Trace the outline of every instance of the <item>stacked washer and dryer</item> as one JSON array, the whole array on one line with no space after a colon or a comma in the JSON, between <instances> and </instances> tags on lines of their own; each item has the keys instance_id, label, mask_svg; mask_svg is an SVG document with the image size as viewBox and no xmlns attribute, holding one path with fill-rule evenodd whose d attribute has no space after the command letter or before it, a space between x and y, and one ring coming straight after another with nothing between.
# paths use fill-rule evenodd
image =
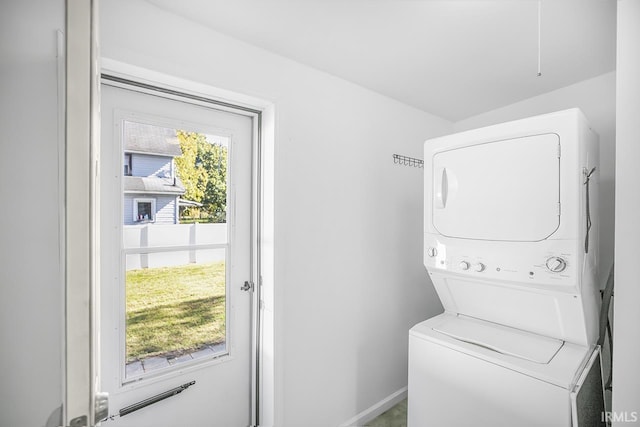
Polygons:
<instances>
[{"instance_id":1,"label":"stacked washer and dryer","mask_svg":"<svg viewBox=\"0 0 640 427\"><path fill-rule=\"evenodd\" d=\"M603 398L598 337L599 289L597 285L598 211L598 138L578 108L427 140L425 144L425 208L424 263L446 312L412 327L409 337L408 427L485 426L585 426L602 424Z\"/></svg>"}]
</instances>

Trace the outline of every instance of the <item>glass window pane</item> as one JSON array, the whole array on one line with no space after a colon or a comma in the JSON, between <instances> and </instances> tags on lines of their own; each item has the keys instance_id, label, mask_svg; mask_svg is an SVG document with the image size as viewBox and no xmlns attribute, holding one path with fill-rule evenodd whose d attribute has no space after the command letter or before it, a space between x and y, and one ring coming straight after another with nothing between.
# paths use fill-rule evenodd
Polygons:
<instances>
[{"instance_id":1,"label":"glass window pane","mask_svg":"<svg viewBox=\"0 0 640 427\"><path fill-rule=\"evenodd\" d=\"M228 150L229 137L225 137L181 130L177 130L176 134L183 154L175 159L177 174L184 186L185 192L181 197L179 223L226 223L227 199L227 187L228 181L227 172Z\"/></svg>"},{"instance_id":2,"label":"glass window pane","mask_svg":"<svg viewBox=\"0 0 640 427\"><path fill-rule=\"evenodd\" d=\"M126 376L130 377L205 357L226 354L226 249L209 249L195 251L165 252L127 255L126 290ZM197 261L175 265L174 259L188 259L192 256ZM146 262L153 267L139 268ZM145 262L139 261L146 257Z\"/></svg>"},{"instance_id":3,"label":"glass window pane","mask_svg":"<svg viewBox=\"0 0 640 427\"><path fill-rule=\"evenodd\" d=\"M228 235L227 224L203 224L201 223L166 225L156 223L150 224L125 225L123 238L124 248L129 249L197 245L224 244L228 244Z\"/></svg>"},{"instance_id":4,"label":"glass window pane","mask_svg":"<svg viewBox=\"0 0 640 427\"><path fill-rule=\"evenodd\" d=\"M217 223L226 223L228 178L227 172L229 137L214 135L135 122L125 120L123 124L124 134L123 154L124 224L131 225L144 221L152 221L158 224ZM135 202L142 198L153 199L152 204L147 200Z\"/></svg>"},{"instance_id":5,"label":"glass window pane","mask_svg":"<svg viewBox=\"0 0 640 427\"><path fill-rule=\"evenodd\" d=\"M137 207L138 215L138 221L147 220L153 220L153 215L151 207L151 202L138 202L138 209Z\"/></svg>"},{"instance_id":6,"label":"glass window pane","mask_svg":"<svg viewBox=\"0 0 640 427\"><path fill-rule=\"evenodd\" d=\"M227 168L229 137L220 136L125 120L123 124L123 245L126 252L125 305L123 309L126 320L125 343L126 378L131 378L189 361L226 354L226 249L228 234L226 221L227 201ZM221 248L203 250L202 245L226 245ZM181 247L173 252L172 247Z\"/></svg>"}]
</instances>

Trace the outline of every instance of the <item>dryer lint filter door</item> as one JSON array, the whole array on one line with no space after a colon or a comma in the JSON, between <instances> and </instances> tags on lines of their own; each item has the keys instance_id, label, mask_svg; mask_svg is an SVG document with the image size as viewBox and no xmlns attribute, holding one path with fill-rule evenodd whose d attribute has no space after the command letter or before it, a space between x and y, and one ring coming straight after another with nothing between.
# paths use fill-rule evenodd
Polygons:
<instances>
[{"instance_id":1,"label":"dryer lint filter door","mask_svg":"<svg viewBox=\"0 0 640 427\"><path fill-rule=\"evenodd\" d=\"M560 137L553 133L490 142L438 152L433 157L433 226L444 236L468 239L506 241L538 241L546 239L558 229L560 222Z\"/></svg>"}]
</instances>

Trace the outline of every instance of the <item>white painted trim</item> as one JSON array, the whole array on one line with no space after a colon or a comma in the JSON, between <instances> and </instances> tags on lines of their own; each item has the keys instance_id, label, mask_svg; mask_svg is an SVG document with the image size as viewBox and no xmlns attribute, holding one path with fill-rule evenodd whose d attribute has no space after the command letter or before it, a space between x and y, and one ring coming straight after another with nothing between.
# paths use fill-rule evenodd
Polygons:
<instances>
[{"instance_id":1,"label":"white painted trim","mask_svg":"<svg viewBox=\"0 0 640 427\"><path fill-rule=\"evenodd\" d=\"M152 70L132 65L107 58L101 58L102 73L133 80L138 82L162 87L184 93L188 93L213 98L217 100L243 107L250 108L262 111L273 110L274 105L269 101L215 87L205 84L173 76Z\"/></svg>"},{"instance_id":2,"label":"white painted trim","mask_svg":"<svg viewBox=\"0 0 640 427\"><path fill-rule=\"evenodd\" d=\"M97 0L79 2L66 0L66 30L65 139L66 143L65 152L65 312L65 392L63 408L63 425L89 426L95 424L95 393L100 388L97 373L99 369L97 330L98 317L96 296L98 269L97 259L99 248L97 205L98 201L97 189L99 185L97 146L99 135L99 88L97 8Z\"/></svg>"},{"instance_id":3,"label":"white painted trim","mask_svg":"<svg viewBox=\"0 0 640 427\"><path fill-rule=\"evenodd\" d=\"M368 408L358 414L349 420L343 423L340 427L353 427L362 426L371 421L397 404L407 398L407 394L408 388L405 386Z\"/></svg>"},{"instance_id":4,"label":"white painted trim","mask_svg":"<svg viewBox=\"0 0 640 427\"><path fill-rule=\"evenodd\" d=\"M138 154L150 156L163 157L170 157L174 158L176 157L169 154L163 154L147 152L131 150L123 150L123 154Z\"/></svg>"},{"instance_id":5,"label":"white painted trim","mask_svg":"<svg viewBox=\"0 0 640 427\"><path fill-rule=\"evenodd\" d=\"M151 216L153 216L144 223L149 223L147 222L156 223L156 217L157 213L156 208L156 198L147 197L145 198L134 198L132 207L133 211L133 223L142 223L141 220L136 220L139 214L138 205L140 203L151 203L151 212L152 210Z\"/></svg>"},{"instance_id":6,"label":"white painted trim","mask_svg":"<svg viewBox=\"0 0 640 427\"><path fill-rule=\"evenodd\" d=\"M136 254L149 254L167 252L177 252L194 250L219 249L229 250L229 243L224 243L222 244L199 244L187 245L165 246L139 247L122 249L125 255Z\"/></svg>"},{"instance_id":7,"label":"white painted trim","mask_svg":"<svg viewBox=\"0 0 640 427\"><path fill-rule=\"evenodd\" d=\"M175 192L167 192L148 190L126 190L128 191L123 191L123 194L143 194L164 195L174 196L178 197L181 195Z\"/></svg>"},{"instance_id":8,"label":"white painted trim","mask_svg":"<svg viewBox=\"0 0 640 427\"><path fill-rule=\"evenodd\" d=\"M65 33L59 29L57 32L57 66L58 88L57 96L58 98L58 183L59 195L58 204L59 208L58 213L59 274L60 283L66 285L66 234L65 223L66 215L65 208L66 192L66 90L66 68ZM60 321L62 333L62 341L60 359L63 362L61 368L62 377L61 379L63 400L66 395L66 348L66 312L63 310ZM60 303L61 308L66 306L66 293L62 292ZM61 408L60 420L60 424L63 424L64 410L64 403Z\"/></svg>"},{"instance_id":9,"label":"white painted trim","mask_svg":"<svg viewBox=\"0 0 640 427\"><path fill-rule=\"evenodd\" d=\"M640 290L638 286L637 259L636 255L640 249L640 225L637 213L640 207L640 195L636 186L640 180L640 172L637 166L637 160L640 155L640 123L638 119L640 112L640 100L637 95L640 91L640 81L637 76L640 71L640 2L629 0L618 0L617 5L616 106L615 182L615 287L613 329L615 351L613 353L613 374L612 415L616 420L612 426L617 427L639 424L637 420L627 423L633 416L637 418L640 407L640 390L637 385L640 375L638 335L637 326L640 321L640 312L637 307L640 296Z\"/></svg>"}]
</instances>

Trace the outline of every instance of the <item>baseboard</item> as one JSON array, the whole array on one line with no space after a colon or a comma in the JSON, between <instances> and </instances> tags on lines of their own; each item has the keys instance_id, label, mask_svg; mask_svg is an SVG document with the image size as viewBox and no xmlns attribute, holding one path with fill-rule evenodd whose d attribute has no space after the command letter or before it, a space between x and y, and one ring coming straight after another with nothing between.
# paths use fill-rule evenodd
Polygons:
<instances>
[{"instance_id":1,"label":"baseboard","mask_svg":"<svg viewBox=\"0 0 640 427\"><path fill-rule=\"evenodd\" d=\"M397 404L407 397L407 388L406 386L395 392L368 408L358 414L351 419L343 423L340 427L358 427L363 425L372 420Z\"/></svg>"}]
</instances>

